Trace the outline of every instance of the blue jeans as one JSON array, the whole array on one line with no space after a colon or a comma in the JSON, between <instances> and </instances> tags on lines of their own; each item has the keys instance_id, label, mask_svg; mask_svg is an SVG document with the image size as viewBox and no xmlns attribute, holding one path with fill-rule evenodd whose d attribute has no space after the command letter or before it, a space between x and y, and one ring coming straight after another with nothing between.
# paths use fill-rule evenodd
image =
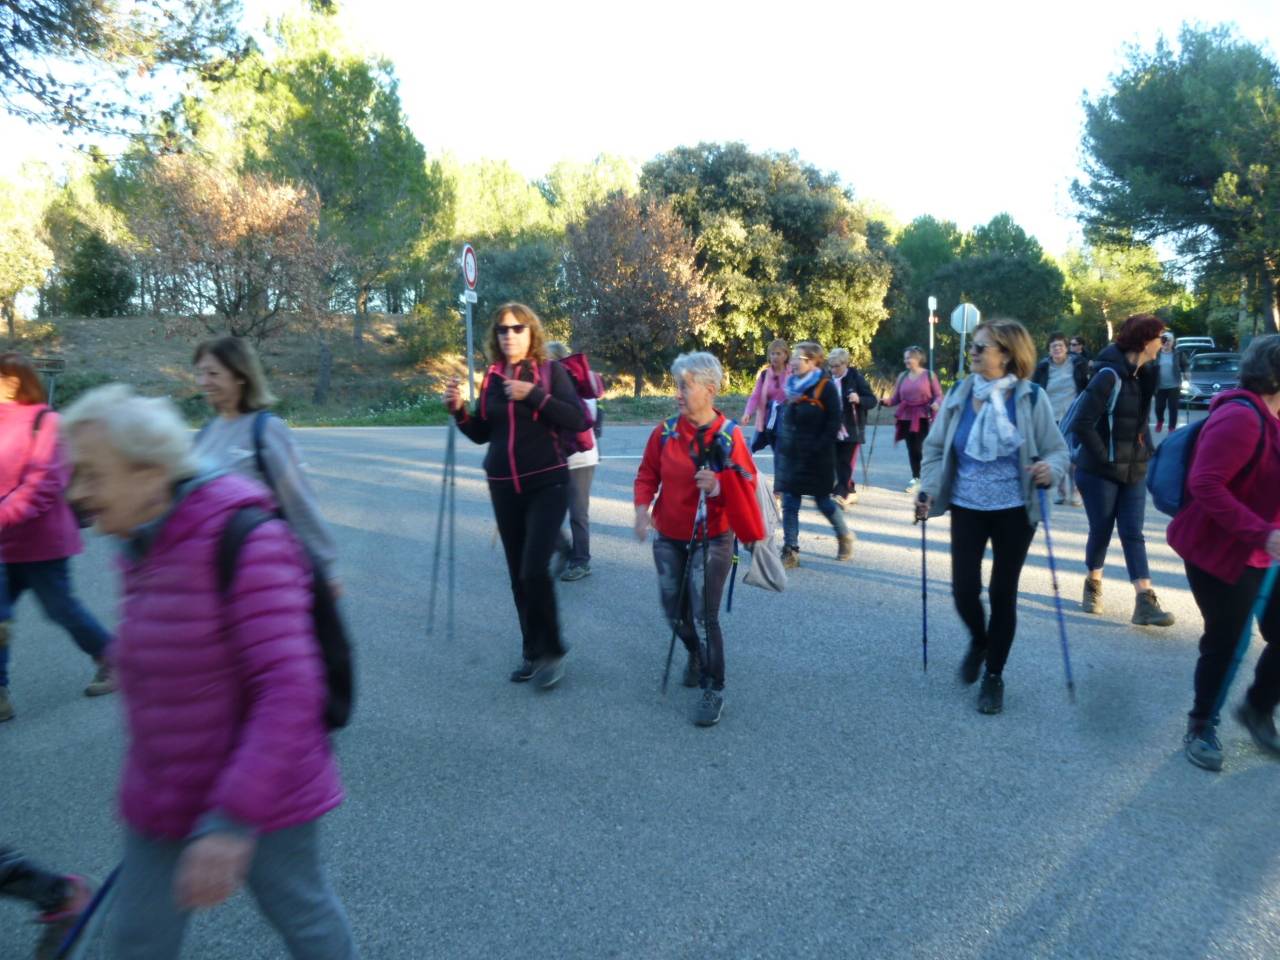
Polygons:
<instances>
[{"instance_id":1,"label":"blue jeans","mask_svg":"<svg viewBox=\"0 0 1280 960\"><path fill-rule=\"evenodd\" d=\"M12 608L27 589L32 590L48 618L66 630L80 649L95 660L102 657L112 638L97 620L73 595L69 572L69 559L63 558L49 561L3 564L7 586L0 604L0 614L12 615ZM0 645L0 686L8 686L8 671L9 649L7 645ZM0 615L0 622L9 618Z\"/></svg>"},{"instance_id":2,"label":"blue jeans","mask_svg":"<svg viewBox=\"0 0 1280 960\"><path fill-rule=\"evenodd\" d=\"M1082 469L1076 469L1076 485L1083 501L1089 524L1089 530L1086 548L1086 568L1090 571L1103 569L1114 529L1118 525L1129 581L1149 579L1149 569L1143 530L1147 492L1144 482L1121 484Z\"/></svg>"},{"instance_id":3,"label":"blue jeans","mask_svg":"<svg viewBox=\"0 0 1280 960\"><path fill-rule=\"evenodd\" d=\"M783 521L784 545L794 548L798 548L799 522L799 512L803 497L797 494L783 493ZM818 508L832 525L838 537L847 535L848 529L842 512L829 495L813 498Z\"/></svg>"}]
</instances>

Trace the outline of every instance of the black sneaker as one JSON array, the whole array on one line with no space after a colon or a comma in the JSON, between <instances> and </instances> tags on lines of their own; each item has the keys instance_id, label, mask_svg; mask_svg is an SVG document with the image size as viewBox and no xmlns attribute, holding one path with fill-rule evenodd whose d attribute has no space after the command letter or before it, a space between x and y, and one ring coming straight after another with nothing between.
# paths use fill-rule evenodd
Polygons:
<instances>
[{"instance_id":1,"label":"black sneaker","mask_svg":"<svg viewBox=\"0 0 1280 960\"><path fill-rule=\"evenodd\" d=\"M693 720L694 724L703 727L713 726L719 722L724 704L724 698L723 691L718 691L708 688L704 689L702 697L695 708Z\"/></svg>"},{"instance_id":2,"label":"black sneaker","mask_svg":"<svg viewBox=\"0 0 1280 960\"><path fill-rule=\"evenodd\" d=\"M1235 712L1236 719L1245 727L1258 747L1274 756L1280 756L1280 735L1277 731L1272 714L1265 713L1255 708L1246 697Z\"/></svg>"},{"instance_id":3,"label":"black sneaker","mask_svg":"<svg viewBox=\"0 0 1280 960\"><path fill-rule=\"evenodd\" d=\"M1184 752L1190 762L1199 767L1214 772L1221 771L1223 764L1223 753L1221 744L1217 736L1215 726L1210 723L1200 726L1190 726L1184 737Z\"/></svg>"},{"instance_id":4,"label":"black sneaker","mask_svg":"<svg viewBox=\"0 0 1280 960\"><path fill-rule=\"evenodd\" d=\"M700 686L701 676L701 672L700 657L698 651L688 651L688 657L682 681L684 687L689 688L694 688Z\"/></svg>"},{"instance_id":5,"label":"black sneaker","mask_svg":"<svg viewBox=\"0 0 1280 960\"><path fill-rule=\"evenodd\" d=\"M980 713L994 715L1002 712L1003 702L1003 681L1001 676L988 673L983 676L978 701L977 708Z\"/></svg>"},{"instance_id":6,"label":"black sneaker","mask_svg":"<svg viewBox=\"0 0 1280 960\"><path fill-rule=\"evenodd\" d=\"M524 658L521 663L510 675L511 682L518 683L526 682L532 679L536 671L536 666L533 661Z\"/></svg>"},{"instance_id":7,"label":"black sneaker","mask_svg":"<svg viewBox=\"0 0 1280 960\"><path fill-rule=\"evenodd\" d=\"M959 679L966 685L971 685L978 681L985 659L986 649L971 643L959 667Z\"/></svg>"},{"instance_id":8,"label":"black sneaker","mask_svg":"<svg viewBox=\"0 0 1280 960\"><path fill-rule=\"evenodd\" d=\"M548 690L552 688L563 678L565 654L543 658L537 664L532 679L535 684L541 689Z\"/></svg>"},{"instance_id":9,"label":"black sneaker","mask_svg":"<svg viewBox=\"0 0 1280 960\"><path fill-rule=\"evenodd\" d=\"M560 576L560 579L565 582L573 582L584 578L590 575L591 571L589 563L575 564L571 563Z\"/></svg>"}]
</instances>

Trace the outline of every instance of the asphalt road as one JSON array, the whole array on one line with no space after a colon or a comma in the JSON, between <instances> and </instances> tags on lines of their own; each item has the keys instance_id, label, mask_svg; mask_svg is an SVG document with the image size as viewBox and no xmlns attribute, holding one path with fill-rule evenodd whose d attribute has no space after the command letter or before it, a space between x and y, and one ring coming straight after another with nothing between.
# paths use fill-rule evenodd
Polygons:
<instances>
[{"instance_id":1,"label":"asphalt road","mask_svg":"<svg viewBox=\"0 0 1280 960\"><path fill-rule=\"evenodd\" d=\"M853 562L837 565L831 532L811 505L803 512L802 563L783 596L738 585L732 613L725 615L728 682L724 721L712 730L690 725L694 691L657 692L668 636L658 612L651 552L631 537L630 485L647 429L614 425L606 432L593 505L593 576L559 590L571 653L565 682L550 694L506 682L520 647L476 446L460 443L456 632L426 636L426 609L444 435L442 428L300 431L313 476L340 543L350 621L359 643L361 697L354 725L337 738L348 802L325 822L326 857L365 958L1040 958L1265 958L1280 955L1280 862L1276 857L1280 764L1260 754L1231 720L1222 728L1228 769L1218 776L1191 767L1180 753L1199 623L1179 562L1163 542L1164 517L1149 510L1147 528L1156 590L1180 620L1172 629L1134 628L1118 542L1112 549L1102 618L1078 612L1085 527L1082 511L1063 507L1053 515L1079 698L1067 703L1043 539L1037 537L1022 583L1019 632L1008 668L1005 714L982 717L953 673L966 640L950 605L947 520L929 523L930 672L922 674L919 530L910 524L905 453L880 429L869 488L849 517L859 539ZM101 878L118 858L121 840L112 799L123 745L118 701L80 696L90 665L27 598L18 608L13 687L19 718L0 727L0 838L52 864ZM260 960L285 954L244 894L193 923L185 956L213 960ZM113 622L116 585L109 543L96 539L74 566L83 598ZM34 938L23 907L0 903L0 960L26 958Z\"/></svg>"}]
</instances>

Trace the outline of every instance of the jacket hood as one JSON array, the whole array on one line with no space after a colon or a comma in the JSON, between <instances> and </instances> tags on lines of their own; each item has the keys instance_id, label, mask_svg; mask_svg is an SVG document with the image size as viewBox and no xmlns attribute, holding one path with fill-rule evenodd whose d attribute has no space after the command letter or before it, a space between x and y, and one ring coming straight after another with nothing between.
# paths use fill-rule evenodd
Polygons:
<instances>
[{"instance_id":1,"label":"jacket hood","mask_svg":"<svg viewBox=\"0 0 1280 960\"><path fill-rule=\"evenodd\" d=\"M125 555L131 562L139 562L153 549L160 549L176 541L185 540L207 524L224 522L237 509L253 506L275 513L277 506L268 489L255 481L238 474L214 471L179 482L175 488L175 500L169 511L158 520L138 530L125 544Z\"/></svg>"},{"instance_id":2,"label":"jacket hood","mask_svg":"<svg viewBox=\"0 0 1280 960\"><path fill-rule=\"evenodd\" d=\"M1224 403L1230 402L1235 399L1244 399L1249 401L1263 412L1267 412L1268 408L1261 397L1249 390L1238 387L1220 392L1210 401L1209 410L1210 414Z\"/></svg>"}]
</instances>

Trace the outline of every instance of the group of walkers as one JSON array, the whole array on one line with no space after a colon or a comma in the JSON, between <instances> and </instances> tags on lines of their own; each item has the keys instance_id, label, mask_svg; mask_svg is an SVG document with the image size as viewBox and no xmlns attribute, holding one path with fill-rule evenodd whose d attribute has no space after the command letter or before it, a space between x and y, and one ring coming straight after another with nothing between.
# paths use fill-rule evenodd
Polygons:
<instances>
[{"instance_id":1,"label":"group of walkers","mask_svg":"<svg viewBox=\"0 0 1280 960\"><path fill-rule=\"evenodd\" d=\"M329 683L318 640L318 596L341 593L334 546L287 426L268 412L272 399L260 363L247 343L226 337L200 346L193 357L199 384L216 415L193 439L173 404L114 385L89 391L60 417L47 408L35 371L17 354L0 356L0 477L11 489L0 501L0 555L8 587L0 592L0 670L13 646L10 605L26 586L95 663L89 694L122 692L128 737L119 802L127 838L113 906L115 957L176 958L192 909L216 905L246 885L295 958L351 958L356 953L346 915L321 869L318 821L343 800L325 715ZM800 501L811 496L836 532L838 560L850 559L854 542L843 515L855 492L853 472L869 409L889 405L912 465L913 517L924 524L949 512L953 600L970 642L957 667L965 685L981 681L977 707L989 715L1003 710L1005 671L1016 634L1018 582L1050 488L1061 502L1079 494L1089 519L1084 607L1099 613L1105 553L1117 525L1135 595L1134 624L1170 625L1151 588L1143 537L1145 477L1154 449L1147 420L1159 383L1164 324L1139 314L1090 363L1056 334L1040 364L1030 334L1014 320L986 321L969 342L970 373L945 392L914 347L890 396L879 399L843 349L826 355L817 342L773 343L753 394L754 439L716 407L725 371L709 352L682 353L672 366L678 412L648 437L634 483L635 536L652 544L661 616L685 648L684 685L701 689L691 717L699 727L719 723L725 707L726 645L719 614L739 546L768 552L770 494L752 454L771 444L783 507L782 561L796 566ZM1239 387L1215 399L1188 462L1186 501L1168 529L1204 621L1184 749L1192 763L1217 771L1224 761L1216 730L1237 645L1259 596L1265 650L1236 716L1263 750L1280 757L1273 712L1280 701L1280 595L1264 594L1265 570L1280 561L1280 336L1255 339L1243 356ZM566 653L551 568L570 514L569 570L589 568L587 501L593 460L574 465L571 437L586 430L594 415L529 307L512 302L498 309L487 343L493 362L471 407L451 380L443 400L463 436L488 446L484 466L521 636L521 656L509 679L548 690L564 677ZM48 872L5 847L0 850L0 892L29 900L42 912L46 957L89 899L90 886L80 878ZM80 522L120 542L123 599L114 638L98 625L73 596L67 559L80 550ZM989 543L993 555L986 611L982 603L982 562ZM232 551L227 535L246 515L254 519ZM1 685L2 721L17 712Z\"/></svg>"}]
</instances>

